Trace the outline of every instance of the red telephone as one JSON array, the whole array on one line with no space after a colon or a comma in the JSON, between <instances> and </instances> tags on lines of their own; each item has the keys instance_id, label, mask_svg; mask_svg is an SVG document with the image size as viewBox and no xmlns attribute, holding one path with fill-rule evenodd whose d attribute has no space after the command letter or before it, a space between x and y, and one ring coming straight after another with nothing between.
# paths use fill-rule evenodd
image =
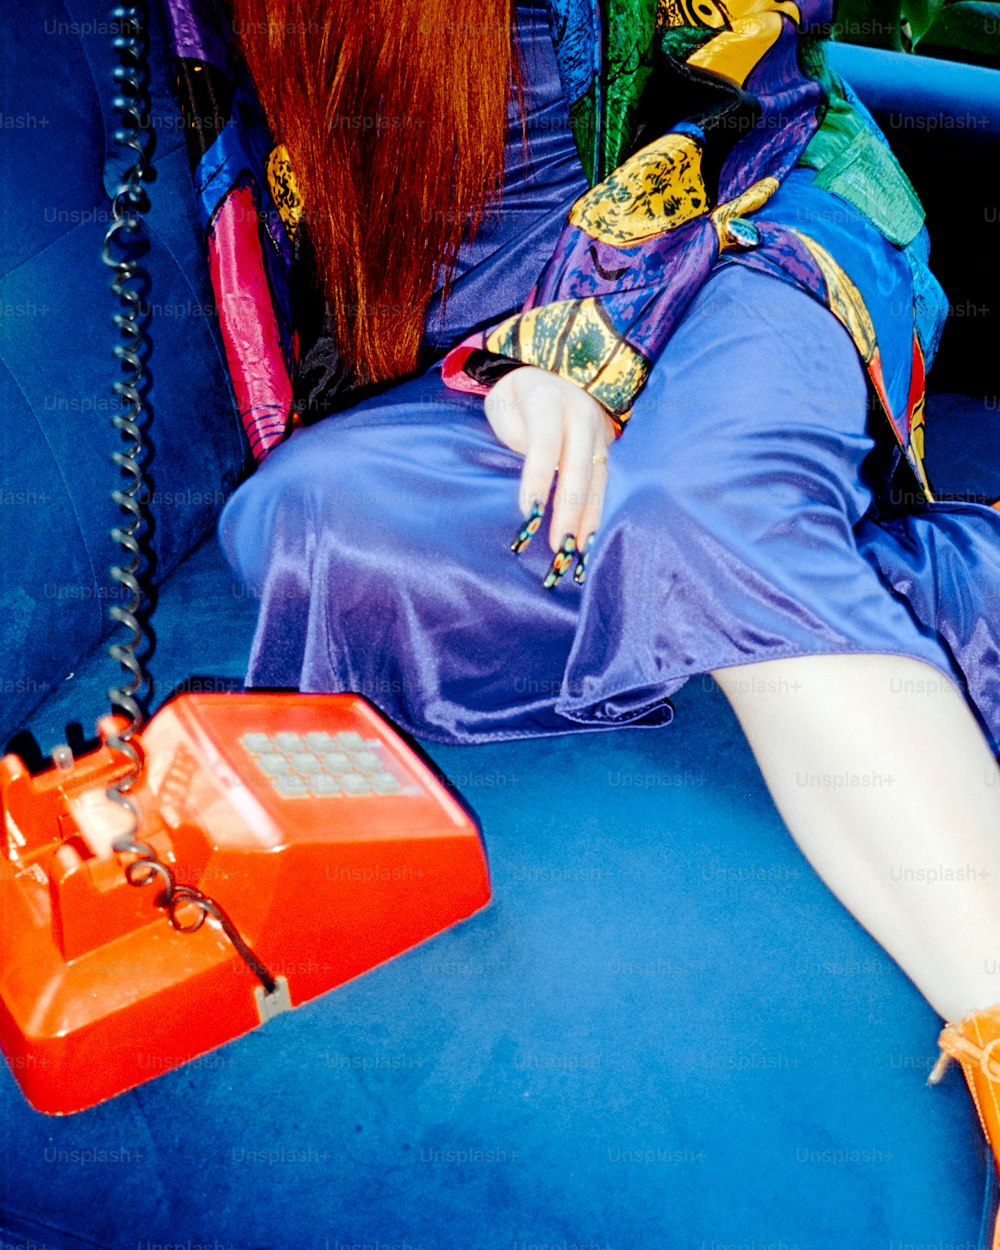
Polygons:
<instances>
[{"instance_id":1,"label":"red telephone","mask_svg":"<svg viewBox=\"0 0 1000 1250\"><path fill-rule=\"evenodd\" d=\"M130 161L115 192L101 258L115 271L110 288L119 297L116 392L123 402L111 421L125 441L113 457L121 478L112 496L125 518L111 533L127 558L111 577L125 593L109 613L132 637L110 648L130 679L110 699L128 718L105 717L98 726L103 745L93 754L75 761L66 746L53 752L54 768L33 777L14 754L0 759L0 1047L29 1102L41 1112L68 1113L87 1108L197 1056L371 968L487 905L490 896L487 862L477 826L462 807L376 711L358 695L187 694L168 702L140 732L143 525L144 325L145 276L139 258L152 136L142 7L125 8L114 28L113 109L122 116L114 138Z\"/></svg>"},{"instance_id":2,"label":"red telephone","mask_svg":"<svg viewBox=\"0 0 1000 1250\"><path fill-rule=\"evenodd\" d=\"M140 836L178 881L190 883L221 908L274 986L269 993L220 925L204 922L193 903L178 903L179 932L157 900L159 889L133 889L122 869L137 859L111 849L131 820L105 793L126 772L129 762L107 745L122 720L101 719L101 749L74 762L66 747L54 753L57 766L33 778L14 754L0 759L0 916L0 1047L30 1104L44 1113L71 1113L94 1105L240 1035L259 1024L356 976L484 907L491 899L487 863L478 828L470 816L370 704L357 695L248 694L183 694L164 706L134 740L146 760L131 794L141 815Z\"/></svg>"}]
</instances>

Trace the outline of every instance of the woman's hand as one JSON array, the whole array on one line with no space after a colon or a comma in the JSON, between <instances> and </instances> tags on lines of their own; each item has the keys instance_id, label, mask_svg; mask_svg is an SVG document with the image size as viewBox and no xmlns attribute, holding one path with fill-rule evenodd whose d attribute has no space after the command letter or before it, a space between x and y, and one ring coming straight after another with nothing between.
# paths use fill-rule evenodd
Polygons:
<instances>
[{"instance_id":1,"label":"woman's hand","mask_svg":"<svg viewBox=\"0 0 1000 1250\"><path fill-rule=\"evenodd\" d=\"M570 551L582 549L600 521L608 475L607 449L616 437L615 427L604 408L577 384L539 367L522 366L504 375L485 396L485 414L495 434L507 446L525 457L517 502L526 522L536 503L543 512L557 468L558 478L549 530L549 546L556 554L565 549L567 536L574 540Z\"/></svg>"}]
</instances>

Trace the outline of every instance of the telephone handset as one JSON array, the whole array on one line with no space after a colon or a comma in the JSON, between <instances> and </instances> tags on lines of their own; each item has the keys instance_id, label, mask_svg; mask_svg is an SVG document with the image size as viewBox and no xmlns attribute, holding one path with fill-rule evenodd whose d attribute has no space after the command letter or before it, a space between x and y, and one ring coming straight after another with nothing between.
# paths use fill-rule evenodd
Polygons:
<instances>
[{"instance_id":1,"label":"telephone handset","mask_svg":"<svg viewBox=\"0 0 1000 1250\"><path fill-rule=\"evenodd\" d=\"M130 559L111 573L131 598L109 611L132 635L109 650L128 672L128 681L108 694L123 714L106 716L98 724L101 747L75 760L66 746L53 750L53 768L33 777L15 754L0 759L0 1046L30 1105L51 1115L81 1111L212 1049L387 960L480 909L491 900L488 867L478 827L468 813L377 711L358 694L183 694L167 703L145 726L137 694L145 678L139 661L142 455L142 363L136 263L110 258L111 240L138 231L146 201L142 110L147 115L141 6L116 6L115 46L122 58L115 106L126 119L116 138L138 156L117 190L103 252L125 310L114 318L126 341L114 349L128 376L113 385L130 407L113 421L130 442L114 457L127 483L111 495L128 519L113 532Z\"/></svg>"}]
</instances>

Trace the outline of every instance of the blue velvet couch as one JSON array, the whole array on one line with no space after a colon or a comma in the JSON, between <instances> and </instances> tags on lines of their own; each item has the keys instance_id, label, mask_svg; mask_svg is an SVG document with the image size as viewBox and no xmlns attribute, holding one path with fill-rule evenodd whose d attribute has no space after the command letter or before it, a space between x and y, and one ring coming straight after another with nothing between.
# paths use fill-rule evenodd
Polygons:
<instances>
[{"instance_id":1,"label":"blue velvet couch","mask_svg":"<svg viewBox=\"0 0 1000 1250\"><path fill-rule=\"evenodd\" d=\"M523 1250L601 1246L613 1250L889 1250L982 1246L994 1177L959 1073L927 1088L939 1021L904 976L819 882L787 836L721 692L707 679L681 691L672 727L427 751L480 817L494 894L488 909L370 973L191 1064L163 1074L136 1090L80 1115L56 1120L31 1111L6 1068L0 1068L0 1246L71 1248L235 1247L239 1250ZM39 0L0 12L6 73L0 99L0 171L5 189L0 247L0 550L0 728L8 748L41 758L56 742L88 740L119 670L105 656L111 480L112 301L99 255L117 168L107 87L112 60L106 13L88 0ZM154 707L180 684L222 688L244 670L256 612L225 567L213 531L221 505L247 467L215 322L161 14L152 6L156 174L148 223L153 325L150 357L155 575ZM929 209L934 265L954 308L931 380L928 455L937 490L999 496L996 296L986 277L1000 219L990 175L1000 152L1000 73L840 46L831 55L884 126Z\"/></svg>"}]
</instances>

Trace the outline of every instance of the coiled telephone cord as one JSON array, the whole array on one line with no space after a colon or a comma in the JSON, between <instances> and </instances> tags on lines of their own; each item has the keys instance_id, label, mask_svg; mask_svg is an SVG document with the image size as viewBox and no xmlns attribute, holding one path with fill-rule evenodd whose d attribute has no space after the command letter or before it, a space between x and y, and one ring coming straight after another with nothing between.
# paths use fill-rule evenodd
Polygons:
<instances>
[{"instance_id":1,"label":"coiled telephone cord","mask_svg":"<svg viewBox=\"0 0 1000 1250\"><path fill-rule=\"evenodd\" d=\"M125 681L107 691L113 708L125 713L126 727L107 736L106 745L129 761L125 773L106 790L107 797L130 814L130 829L113 842L115 852L136 856L124 868L129 884L141 888L159 880L164 886L154 902L166 910L170 925L180 933L194 933L211 917L216 921L269 995L277 989L276 979L245 942L222 907L195 887L178 883L170 867L159 859L154 849L138 837L142 815L131 791L142 772L145 758L134 739L145 719L137 695L148 679L138 653L144 637L140 612L144 595L137 575L143 559L141 540L145 519L142 506L144 446L142 432L144 367L142 293L147 276L135 254L142 239L143 215L150 205L144 182L148 173L148 150L150 146L147 51L144 4L139 1L113 7L113 45L121 61L112 73L117 87L112 106L122 117L114 136L118 145L134 155L134 161L121 177L111 204L112 221L104 237L101 260L115 271L109 285L124 307L112 317L123 338L112 348L126 375L113 383L123 406L111 420L125 442L111 457L127 480L110 494L113 502L125 512L125 520L110 531L128 559L111 567L111 579L128 594L128 603L110 605L109 616L129 631L129 639L109 645L109 655L125 669ZM126 254L119 260L111 255L112 243L118 243ZM195 918L184 923L184 908L197 910Z\"/></svg>"}]
</instances>

